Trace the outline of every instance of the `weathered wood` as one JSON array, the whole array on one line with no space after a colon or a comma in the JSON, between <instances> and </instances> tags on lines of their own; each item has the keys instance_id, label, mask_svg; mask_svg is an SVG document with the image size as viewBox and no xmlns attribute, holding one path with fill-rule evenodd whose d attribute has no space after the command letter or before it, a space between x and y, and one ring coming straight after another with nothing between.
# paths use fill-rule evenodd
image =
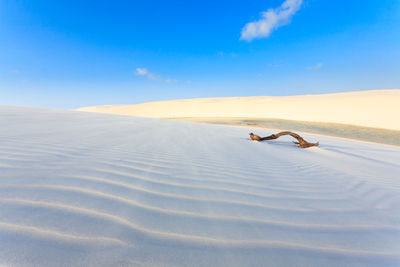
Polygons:
<instances>
[{"instance_id":1,"label":"weathered wood","mask_svg":"<svg viewBox=\"0 0 400 267\"><path fill-rule=\"evenodd\" d=\"M269 136L263 137L261 137L252 133L250 133L250 136L251 140L258 141L272 140L275 139L279 138L281 136L285 135L289 135L293 137L299 141L297 142L292 142L294 143L298 145L298 146L302 148L306 148L319 145L319 142L315 143L310 143L306 141L299 135L295 133L288 131L284 131L276 134L273 134Z\"/></svg>"}]
</instances>

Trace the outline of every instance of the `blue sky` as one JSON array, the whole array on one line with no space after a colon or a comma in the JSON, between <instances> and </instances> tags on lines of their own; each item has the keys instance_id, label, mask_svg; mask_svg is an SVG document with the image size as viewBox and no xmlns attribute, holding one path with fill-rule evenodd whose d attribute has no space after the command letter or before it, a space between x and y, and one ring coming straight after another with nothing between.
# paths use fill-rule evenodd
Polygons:
<instances>
[{"instance_id":1,"label":"blue sky","mask_svg":"<svg viewBox=\"0 0 400 267\"><path fill-rule=\"evenodd\" d=\"M324 0L180 1L87 1L1 0L0 5L0 104L65 108L107 104L126 104L182 98L232 96L309 94L363 90L400 88L400 1L392 0L338 0L334 1Z\"/></svg>"}]
</instances>

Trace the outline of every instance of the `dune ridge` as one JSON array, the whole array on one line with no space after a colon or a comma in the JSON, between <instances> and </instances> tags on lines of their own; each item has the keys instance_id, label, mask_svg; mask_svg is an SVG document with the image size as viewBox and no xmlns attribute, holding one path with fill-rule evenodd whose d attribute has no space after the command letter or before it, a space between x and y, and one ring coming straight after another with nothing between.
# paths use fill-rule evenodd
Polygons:
<instances>
[{"instance_id":1,"label":"dune ridge","mask_svg":"<svg viewBox=\"0 0 400 267\"><path fill-rule=\"evenodd\" d=\"M400 113L400 89L393 89L389 90L376 90L314 95L282 96L262 96L205 98L161 101L130 105L110 105L78 108L83 111L159 118L252 118L281 119L299 121L337 123L395 130L400 130L400 121L398 117Z\"/></svg>"},{"instance_id":2,"label":"dune ridge","mask_svg":"<svg viewBox=\"0 0 400 267\"><path fill-rule=\"evenodd\" d=\"M144 266L262 266L268 265L347 266L397 266L400 262L399 192L400 148L306 134L307 141L319 140L320 147L303 150L292 145L290 138L264 143L251 142L247 136L251 128L236 128L187 122L81 112L0 106L0 159L0 264L20 266L88 265L105 266L113 265Z\"/></svg>"}]
</instances>

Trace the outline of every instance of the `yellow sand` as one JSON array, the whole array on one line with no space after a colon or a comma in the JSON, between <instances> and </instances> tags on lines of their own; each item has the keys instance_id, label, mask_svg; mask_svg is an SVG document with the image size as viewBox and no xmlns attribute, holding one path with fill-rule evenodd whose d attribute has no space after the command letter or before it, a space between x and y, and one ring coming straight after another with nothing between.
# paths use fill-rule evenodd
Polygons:
<instances>
[{"instance_id":1,"label":"yellow sand","mask_svg":"<svg viewBox=\"0 0 400 267\"><path fill-rule=\"evenodd\" d=\"M159 118L190 117L236 117L259 118L272 118L319 122L327 122L351 124L361 126L400 130L400 88L391 90L377 90L315 95L285 96L263 96L241 97L206 98L151 102L134 105L111 105L80 108L79 110L86 111Z\"/></svg>"}]
</instances>

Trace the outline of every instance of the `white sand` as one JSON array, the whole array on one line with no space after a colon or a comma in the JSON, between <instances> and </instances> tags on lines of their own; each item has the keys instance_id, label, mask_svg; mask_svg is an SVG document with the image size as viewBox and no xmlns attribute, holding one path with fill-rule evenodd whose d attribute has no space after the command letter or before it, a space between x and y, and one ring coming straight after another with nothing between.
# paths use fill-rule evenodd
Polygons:
<instances>
[{"instance_id":1,"label":"white sand","mask_svg":"<svg viewBox=\"0 0 400 267\"><path fill-rule=\"evenodd\" d=\"M113 105L82 108L78 110L106 113L162 118L191 117L236 117L259 118L271 118L306 121L342 123L362 126L382 128L396 130L400 130L400 89L395 90L379 90L317 95L309 95L277 97L269 96L241 97L215 98L192 99L154 102L134 105Z\"/></svg>"},{"instance_id":2,"label":"white sand","mask_svg":"<svg viewBox=\"0 0 400 267\"><path fill-rule=\"evenodd\" d=\"M320 148L301 149L294 146L289 138L259 143L250 141L247 134L250 130L263 135L271 134L266 130L202 124L187 122L79 112L0 106L0 265L13 266L400 266L400 148L319 136L305 135L306 140L320 142Z\"/></svg>"}]
</instances>

